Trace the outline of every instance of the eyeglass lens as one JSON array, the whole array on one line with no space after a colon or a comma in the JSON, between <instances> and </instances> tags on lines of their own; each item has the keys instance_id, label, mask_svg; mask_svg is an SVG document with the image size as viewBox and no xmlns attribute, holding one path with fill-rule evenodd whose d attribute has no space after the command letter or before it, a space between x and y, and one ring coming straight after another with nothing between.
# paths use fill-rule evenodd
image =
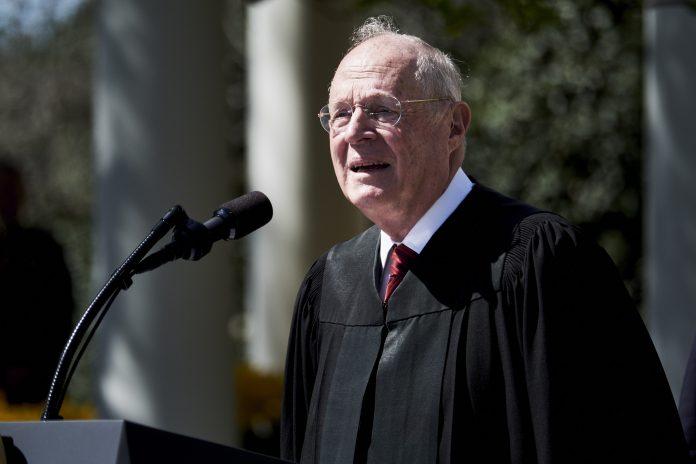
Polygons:
<instances>
[{"instance_id":1,"label":"eyeglass lens","mask_svg":"<svg viewBox=\"0 0 696 464\"><path fill-rule=\"evenodd\" d=\"M320 111L319 115L322 126L327 132L333 128L334 131L342 131L347 127L351 120L356 108L361 108L364 113L372 120L383 125L393 125L397 124L401 116L401 103L394 97L385 95L370 100L364 103L358 104L352 106L344 102L339 102L324 106Z\"/></svg>"}]
</instances>

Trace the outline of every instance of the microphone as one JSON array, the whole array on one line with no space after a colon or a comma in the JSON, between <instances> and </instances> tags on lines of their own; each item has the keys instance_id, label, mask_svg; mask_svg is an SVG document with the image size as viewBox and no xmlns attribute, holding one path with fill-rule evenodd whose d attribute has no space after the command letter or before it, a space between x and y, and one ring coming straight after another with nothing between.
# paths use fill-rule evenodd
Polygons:
<instances>
[{"instance_id":1,"label":"microphone","mask_svg":"<svg viewBox=\"0 0 696 464\"><path fill-rule=\"evenodd\" d=\"M209 231L214 242L221 239L228 240L235 240L243 237L265 225L270 221L273 215L272 205L266 195L258 191L252 191L224 204L214 212L214 216L203 224Z\"/></svg>"},{"instance_id":2,"label":"microphone","mask_svg":"<svg viewBox=\"0 0 696 464\"><path fill-rule=\"evenodd\" d=\"M137 274L152 270L168 262L182 258L190 260L198 260L209 253L213 243L219 240L235 240L243 237L263 226L271 220L273 213L272 205L266 195L258 191L252 191L221 205L213 214L213 217L202 224L185 216L185 220L174 229L173 237L170 243L143 259L135 268L133 273Z\"/></svg>"}]
</instances>

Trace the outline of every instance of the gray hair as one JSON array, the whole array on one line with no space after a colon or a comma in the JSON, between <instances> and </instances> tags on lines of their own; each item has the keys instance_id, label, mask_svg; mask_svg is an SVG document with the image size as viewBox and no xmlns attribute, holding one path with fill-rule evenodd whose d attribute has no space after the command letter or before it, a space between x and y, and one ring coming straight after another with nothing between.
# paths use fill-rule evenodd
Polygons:
<instances>
[{"instance_id":1,"label":"gray hair","mask_svg":"<svg viewBox=\"0 0 696 464\"><path fill-rule=\"evenodd\" d=\"M419 37L401 33L390 16L383 15L375 17L370 17L354 31L350 39L351 43L350 51L367 40L382 35L389 35L401 37L417 45L418 54L416 60L416 69L414 77L428 97L436 98L441 97L449 97L456 101L461 100L462 96L463 78L459 68L448 54L432 46Z\"/></svg>"}]
</instances>

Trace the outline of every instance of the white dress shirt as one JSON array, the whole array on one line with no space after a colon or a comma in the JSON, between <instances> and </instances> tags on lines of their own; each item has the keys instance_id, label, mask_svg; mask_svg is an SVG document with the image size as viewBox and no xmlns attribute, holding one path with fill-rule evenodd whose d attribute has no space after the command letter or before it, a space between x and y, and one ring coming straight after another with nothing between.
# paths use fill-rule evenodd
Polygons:
<instances>
[{"instance_id":1,"label":"white dress shirt","mask_svg":"<svg viewBox=\"0 0 696 464\"><path fill-rule=\"evenodd\" d=\"M380 234L380 256L382 264L382 269L388 269L391 249L394 244L403 243L419 255L435 232L455 210L472 189L473 183L460 167L456 173L446 190L417 222L404 238L402 242L395 242L382 230ZM380 287L380 297L383 299L388 279L388 272L383 272Z\"/></svg>"}]
</instances>

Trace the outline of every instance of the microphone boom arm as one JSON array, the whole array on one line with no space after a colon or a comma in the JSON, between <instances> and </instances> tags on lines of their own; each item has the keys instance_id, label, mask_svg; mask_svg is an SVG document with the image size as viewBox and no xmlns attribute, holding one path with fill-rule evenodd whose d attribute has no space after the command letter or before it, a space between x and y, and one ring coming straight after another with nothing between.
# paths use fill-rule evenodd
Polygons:
<instances>
[{"instance_id":1,"label":"microphone boom arm","mask_svg":"<svg viewBox=\"0 0 696 464\"><path fill-rule=\"evenodd\" d=\"M79 320L65 345L53 378L41 417L42 421L60 419L59 413L70 380L77 364L89 341L120 290L130 288L133 275L154 269L166 263L180 258L198 260L210 251L213 243L218 240L233 240L243 237L269 222L273 214L272 205L262 192L251 192L224 204L215 212L213 217L203 224L190 219L179 205L174 206L164 215L140 244L111 276ZM174 227L173 240L160 250L147 256L152 247L168 233Z\"/></svg>"},{"instance_id":2,"label":"microphone boom arm","mask_svg":"<svg viewBox=\"0 0 696 464\"><path fill-rule=\"evenodd\" d=\"M65 345L52 380L46 402L41 417L42 421L61 419L59 414L72 373L79 359L75 355L85 339L87 333L93 333L97 327L108 307L102 309L107 301L112 300L120 289L126 289L131 285L133 270L157 242L165 236L172 228L188 219L182 207L177 205L169 210L152 229L147 236L110 277L79 320Z\"/></svg>"}]
</instances>

